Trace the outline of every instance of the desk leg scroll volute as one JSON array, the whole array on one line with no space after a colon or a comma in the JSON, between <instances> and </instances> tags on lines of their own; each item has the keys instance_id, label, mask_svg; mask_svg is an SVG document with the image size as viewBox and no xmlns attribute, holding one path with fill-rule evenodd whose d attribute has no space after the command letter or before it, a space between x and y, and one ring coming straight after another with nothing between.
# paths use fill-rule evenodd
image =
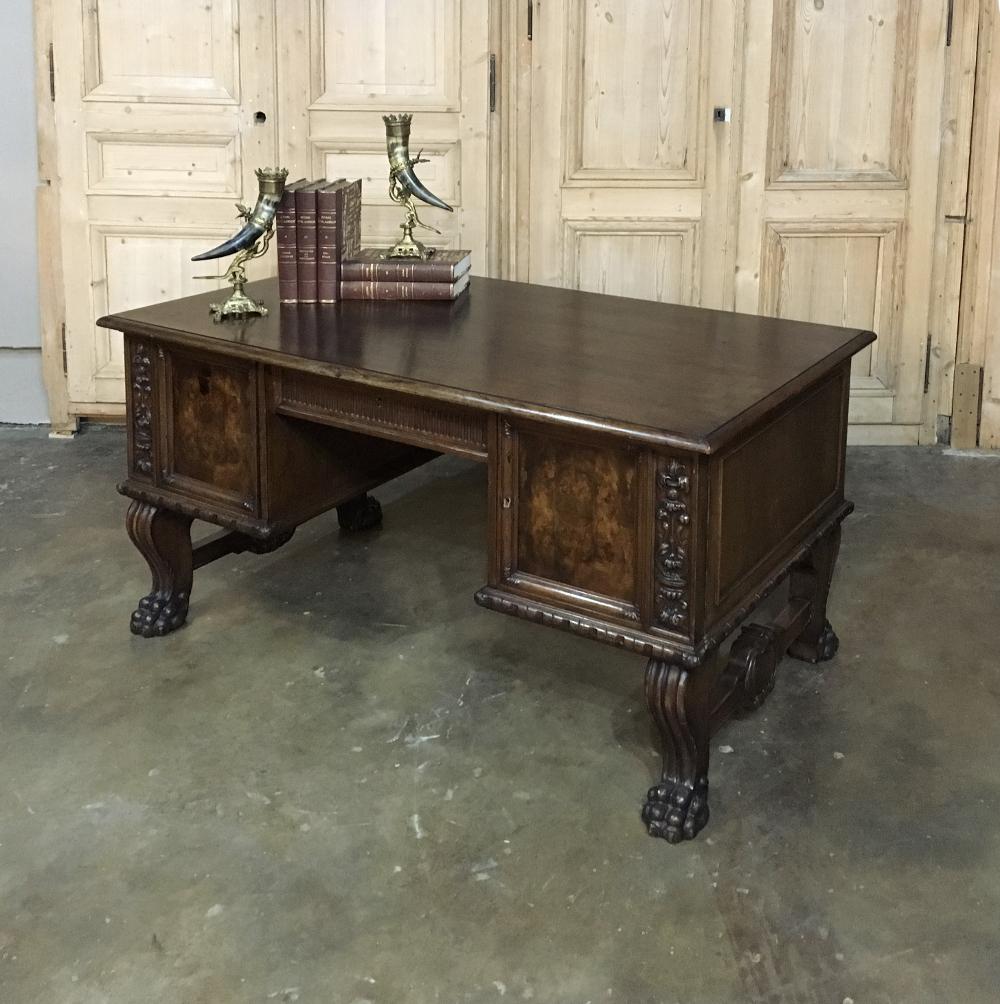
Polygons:
<instances>
[{"instance_id":1,"label":"desk leg scroll volute","mask_svg":"<svg viewBox=\"0 0 1000 1004\"><path fill-rule=\"evenodd\" d=\"M130 539L146 560L152 575L152 591L142 598L132 615L130 625L132 633L145 637L162 636L182 626L187 616L194 570L190 529L193 518L134 499L127 512L126 525Z\"/></svg>"},{"instance_id":2,"label":"desk leg scroll volute","mask_svg":"<svg viewBox=\"0 0 1000 1004\"><path fill-rule=\"evenodd\" d=\"M647 705L660 734L664 752L664 760L661 781L649 789L641 815L651 836L662 837L672 844L694 838L709 819L708 786L711 681L697 670L691 670L681 665L652 658L646 666L645 693Z\"/></svg>"},{"instance_id":3,"label":"desk leg scroll volute","mask_svg":"<svg viewBox=\"0 0 1000 1004\"><path fill-rule=\"evenodd\" d=\"M674 844L695 837L709 820L708 773L711 736L731 718L747 715L761 706L774 687L778 665L785 654L813 663L832 659L837 650L838 641L825 612L840 539L839 521L788 572L788 601L770 625L746 624L733 642L724 660L718 653L710 653L703 664L694 667L652 657L646 666L645 699L663 743L663 768L660 782L649 789L641 815L649 833Z\"/></svg>"}]
</instances>

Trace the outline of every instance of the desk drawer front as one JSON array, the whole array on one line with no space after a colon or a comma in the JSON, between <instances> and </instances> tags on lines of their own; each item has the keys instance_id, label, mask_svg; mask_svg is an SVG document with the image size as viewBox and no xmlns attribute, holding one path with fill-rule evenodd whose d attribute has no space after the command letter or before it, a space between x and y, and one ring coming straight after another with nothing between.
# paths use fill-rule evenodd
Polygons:
<instances>
[{"instance_id":1,"label":"desk drawer front","mask_svg":"<svg viewBox=\"0 0 1000 1004\"><path fill-rule=\"evenodd\" d=\"M482 459L486 457L486 414L394 391L380 389L310 374L281 371L274 381L277 396L276 409L280 414L324 423L377 435L445 452L450 452Z\"/></svg>"},{"instance_id":2,"label":"desk drawer front","mask_svg":"<svg viewBox=\"0 0 1000 1004\"><path fill-rule=\"evenodd\" d=\"M649 464L646 452L608 437L585 436L531 423L501 420L492 473L495 549L490 584L510 594L580 612L607 622L639 627L643 609L648 609L652 554L644 539L651 531L649 508Z\"/></svg>"},{"instance_id":3,"label":"desk drawer front","mask_svg":"<svg viewBox=\"0 0 1000 1004\"><path fill-rule=\"evenodd\" d=\"M160 484L177 492L242 514L258 512L258 468L256 368L253 364L199 352L171 349L163 357L164 403L160 450L162 465L158 480Z\"/></svg>"}]
</instances>

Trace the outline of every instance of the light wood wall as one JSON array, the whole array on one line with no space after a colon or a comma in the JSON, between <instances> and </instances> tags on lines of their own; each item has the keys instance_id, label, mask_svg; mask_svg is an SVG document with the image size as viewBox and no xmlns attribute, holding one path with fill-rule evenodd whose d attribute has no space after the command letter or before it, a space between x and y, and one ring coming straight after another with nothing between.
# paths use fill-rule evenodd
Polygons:
<instances>
[{"instance_id":1,"label":"light wood wall","mask_svg":"<svg viewBox=\"0 0 1000 1004\"><path fill-rule=\"evenodd\" d=\"M951 411L957 364L991 359L987 259L994 248L981 220L996 204L984 176L972 186L982 212L967 212L973 97L994 85L980 24L996 29L993 0L952 0L908 0L621 0L462 4L455 0L290 0L278 10L274 0L180 0L136 21L136 7L121 0L68 0L81 17L65 17L62 0L35 0L39 54L54 44L59 102L48 101L48 63L39 62L40 193L46 372L54 425L70 429L77 415L120 413L121 362L116 344L91 324L98 310L188 292L187 273L162 278L162 255L184 256L229 229L232 200L253 195L252 166L278 159L298 174L361 174L366 180L366 240L387 243L396 220L380 189L385 183L379 111L407 106L417 112L430 186L459 205L442 241L475 247L480 272L624 294L875 328L881 341L854 364L853 439L864 442L934 442ZM996 124L980 126L976 158L989 161ZM487 110L489 54L496 64L496 111ZM193 31L198 38L178 55L175 39ZM711 121L714 107L730 109L726 124Z\"/></svg>"},{"instance_id":2,"label":"light wood wall","mask_svg":"<svg viewBox=\"0 0 1000 1004\"><path fill-rule=\"evenodd\" d=\"M967 234L964 262L955 388L957 446L1000 449L1000 12L994 0L983 0L977 64Z\"/></svg>"}]
</instances>

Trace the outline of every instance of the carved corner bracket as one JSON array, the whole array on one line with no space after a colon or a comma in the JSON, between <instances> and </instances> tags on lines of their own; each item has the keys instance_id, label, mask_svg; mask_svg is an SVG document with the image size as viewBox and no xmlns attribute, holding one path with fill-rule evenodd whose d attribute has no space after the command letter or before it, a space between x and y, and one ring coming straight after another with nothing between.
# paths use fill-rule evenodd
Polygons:
<instances>
[{"instance_id":1,"label":"carved corner bracket","mask_svg":"<svg viewBox=\"0 0 1000 1004\"><path fill-rule=\"evenodd\" d=\"M669 458L659 468L656 475L655 532L655 617L657 625L669 630L686 633L690 628L690 524L691 464L676 458Z\"/></svg>"},{"instance_id":2,"label":"carved corner bracket","mask_svg":"<svg viewBox=\"0 0 1000 1004\"><path fill-rule=\"evenodd\" d=\"M150 477L153 471L153 368L152 351L148 343L136 342L132 347L130 374L131 378L132 404L132 450L131 463L134 472Z\"/></svg>"}]
</instances>

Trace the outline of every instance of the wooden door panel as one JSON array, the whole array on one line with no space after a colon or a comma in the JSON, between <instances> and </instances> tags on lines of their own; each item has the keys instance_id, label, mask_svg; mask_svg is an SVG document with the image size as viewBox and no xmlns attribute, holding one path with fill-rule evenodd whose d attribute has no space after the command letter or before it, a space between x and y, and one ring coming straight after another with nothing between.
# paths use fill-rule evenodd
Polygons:
<instances>
[{"instance_id":1,"label":"wooden door panel","mask_svg":"<svg viewBox=\"0 0 1000 1004\"><path fill-rule=\"evenodd\" d=\"M862 433L867 441L917 442L922 422L925 343L931 324L931 272L934 250L941 142L947 0L917 5L903 0L859 0L851 5L809 0L774 0L773 4L747 5L746 39L752 62L748 63L740 174L736 309L872 329L880 341L855 359L852 371L851 422L868 427Z\"/></svg>"},{"instance_id":2,"label":"wooden door panel","mask_svg":"<svg viewBox=\"0 0 1000 1004\"><path fill-rule=\"evenodd\" d=\"M87 193L94 195L137 195L164 196L173 193L196 197L223 197L237 199L241 193L239 135L207 133L193 136L182 132L151 132L131 134L93 131L87 133Z\"/></svg>"},{"instance_id":3,"label":"wooden door panel","mask_svg":"<svg viewBox=\"0 0 1000 1004\"><path fill-rule=\"evenodd\" d=\"M399 103L428 110L453 111L460 109L460 25L459 0L312 0L310 17L316 29L313 33L313 107L344 108L353 105L368 109L402 110Z\"/></svg>"},{"instance_id":4,"label":"wooden door panel","mask_svg":"<svg viewBox=\"0 0 1000 1004\"><path fill-rule=\"evenodd\" d=\"M766 224L761 307L765 313L790 319L839 325L883 332L883 339L859 353L852 361L853 383L857 390L885 391L891 376L885 372L883 347L888 343L897 312L899 224L874 221L865 224L833 220Z\"/></svg>"},{"instance_id":5,"label":"wooden door panel","mask_svg":"<svg viewBox=\"0 0 1000 1004\"><path fill-rule=\"evenodd\" d=\"M268 0L127 0L79 0L76 16L57 17L53 41L59 165L68 385L72 411L78 414L107 414L119 411L124 400L124 364L120 338L94 325L95 318L108 312L218 287L220 282L196 277L223 273L228 261L191 263L190 256L219 242L240 227L233 202L254 202L257 189L253 169L275 162L274 100L273 59L260 57L274 48L272 14ZM254 263L254 277L273 273L273 263ZM263 112L265 122L255 123L256 111Z\"/></svg>"},{"instance_id":6,"label":"wooden door panel","mask_svg":"<svg viewBox=\"0 0 1000 1004\"><path fill-rule=\"evenodd\" d=\"M582 223L568 220L565 244L567 258L565 274L573 287L589 291L675 303L691 303L697 301L697 277L695 265L697 224L681 222L673 225L668 221L635 221Z\"/></svg>"},{"instance_id":7,"label":"wooden door panel","mask_svg":"<svg viewBox=\"0 0 1000 1004\"><path fill-rule=\"evenodd\" d=\"M84 47L85 97L91 100L129 101L133 100L208 101L234 104L239 101L238 0L92 0L84 5Z\"/></svg>"},{"instance_id":8,"label":"wooden door panel","mask_svg":"<svg viewBox=\"0 0 1000 1004\"><path fill-rule=\"evenodd\" d=\"M708 22L701 0L663 0L654 3L614 0L601 4L571 4L568 15L568 40L572 56L567 61L566 93L574 96L573 133L567 144L567 177L571 180L598 180L650 178L697 181L703 161L704 117L703 31Z\"/></svg>"},{"instance_id":9,"label":"wooden door panel","mask_svg":"<svg viewBox=\"0 0 1000 1004\"><path fill-rule=\"evenodd\" d=\"M531 191L528 278L532 281L659 300L732 307L732 221L729 206L733 173L728 125L713 125L709 96L731 108L742 64L736 46L738 27L732 4L687 0L613 0L599 5L556 0L535 6L531 128Z\"/></svg>"},{"instance_id":10,"label":"wooden door panel","mask_svg":"<svg viewBox=\"0 0 1000 1004\"><path fill-rule=\"evenodd\" d=\"M428 159L416 170L428 188L455 208L453 213L422 206L420 218L442 232L423 231L422 241L437 247L467 247L473 250L473 272L483 274L487 268L488 171L488 4L460 5L458 0L289 0L278 22L281 119L279 141L282 160L294 175L315 178L361 177L363 183L362 242L370 246L389 246L400 237L401 210L388 199L388 174L383 113L413 111L412 152Z\"/></svg>"},{"instance_id":11,"label":"wooden door panel","mask_svg":"<svg viewBox=\"0 0 1000 1004\"><path fill-rule=\"evenodd\" d=\"M842 185L905 184L909 152L908 139L915 52L913 4L896 0L868 0L847 4L825 3L821 0L780 0L776 14L773 94L776 99L770 175L772 182L805 183L836 183Z\"/></svg>"}]
</instances>

